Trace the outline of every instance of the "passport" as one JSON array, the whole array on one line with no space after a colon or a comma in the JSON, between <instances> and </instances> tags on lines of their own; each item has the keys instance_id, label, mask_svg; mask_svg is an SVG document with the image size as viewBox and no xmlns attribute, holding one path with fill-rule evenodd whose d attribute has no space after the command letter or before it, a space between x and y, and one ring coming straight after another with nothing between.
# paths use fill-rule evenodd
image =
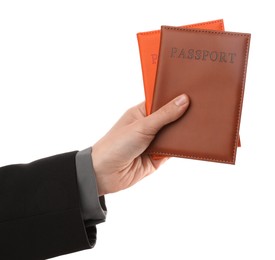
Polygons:
<instances>
[{"instance_id":1,"label":"passport","mask_svg":"<svg viewBox=\"0 0 275 260\"><path fill-rule=\"evenodd\" d=\"M153 31L141 32L137 34L140 57L142 72L144 87L146 112L148 116L151 112L150 109L151 109L154 90L155 81L157 66L159 49L160 45L160 30L155 30ZM224 31L224 22L222 18L217 20L213 20L189 25L182 26L180 27L187 28L193 28L206 29L219 30ZM242 146L241 145L240 136L238 142L238 147ZM158 156L161 158L163 156ZM156 156L153 157L156 158Z\"/></svg>"},{"instance_id":2,"label":"passport","mask_svg":"<svg viewBox=\"0 0 275 260\"><path fill-rule=\"evenodd\" d=\"M179 157L223 163L235 164L239 133L247 67L251 34L245 33L166 26L161 26L160 47L158 55L157 69L153 91L152 105L148 112L154 112L180 94L185 93L190 97L191 103L185 115L176 121L162 128L148 148L146 152L155 156Z\"/></svg>"},{"instance_id":3,"label":"passport","mask_svg":"<svg viewBox=\"0 0 275 260\"><path fill-rule=\"evenodd\" d=\"M150 114L150 110L151 108L154 90L155 80L157 68L159 48L160 46L160 30L156 30L152 31L142 32L137 33L137 37L140 57L142 72L144 87L146 110L147 114ZM183 26L181 27L192 28L208 29L217 30L224 30L224 24L223 19L218 19L220 20L215 20Z\"/></svg>"}]
</instances>

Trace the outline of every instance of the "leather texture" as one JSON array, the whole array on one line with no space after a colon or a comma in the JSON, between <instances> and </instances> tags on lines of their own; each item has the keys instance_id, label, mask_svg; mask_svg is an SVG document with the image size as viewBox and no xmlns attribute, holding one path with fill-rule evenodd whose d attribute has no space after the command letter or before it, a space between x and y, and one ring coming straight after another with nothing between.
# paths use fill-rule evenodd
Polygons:
<instances>
[{"instance_id":1,"label":"leather texture","mask_svg":"<svg viewBox=\"0 0 275 260\"><path fill-rule=\"evenodd\" d=\"M157 135L155 139L148 148L147 152L154 155L182 157L224 163L235 164L244 91L247 66L250 41L251 34L245 33L240 33L198 29L191 29L175 27L162 26L161 33L161 42L156 79L153 98L152 113L181 93L185 93L190 96L191 104L186 114L178 120L164 127Z\"/></svg>"},{"instance_id":2,"label":"leather texture","mask_svg":"<svg viewBox=\"0 0 275 260\"><path fill-rule=\"evenodd\" d=\"M146 102L146 109L148 115L151 109L154 90L155 80L156 75L158 58L160 43L160 30L154 30L156 31L142 32L138 33L137 36L139 47L140 58L144 85L144 89ZM197 28L201 29L224 30L224 23L222 19L218 20L210 21L195 24L182 26L184 28Z\"/></svg>"},{"instance_id":3,"label":"leather texture","mask_svg":"<svg viewBox=\"0 0 275 260\"><path fill-rule=\"evenodd\" d=\"M137 34L137 38L138 40L140 57L142 72L144 87L145 99L146 111L148 115L151 113L151 109L153 97L155 81L156 74L157 68L158 56L160 44L160 30L154 30L156 31L142 32ZM218 19L220 20L216 20L199 23L189 25L181 26L183 28L189 28L208 29L222 31L224 31L224 23L223 19ZM241 146L241 142L239 137L238 146L239 147ZM162 156L159 157L162 158Z\"/></svg>"}]
</instances>

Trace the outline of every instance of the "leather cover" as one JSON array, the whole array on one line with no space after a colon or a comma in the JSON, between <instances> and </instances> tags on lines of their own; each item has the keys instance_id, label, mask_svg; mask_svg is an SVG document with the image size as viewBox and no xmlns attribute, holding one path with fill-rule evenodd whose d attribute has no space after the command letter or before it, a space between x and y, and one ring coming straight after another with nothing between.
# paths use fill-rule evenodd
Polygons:
<instances>
[{"instance_id":1,"label":"leather cover","mask_svg":"<svg viewBox=\"0 0 275 260\"><path fill-rule=\"evenodd\" d=\"M154 30L156 31L142 32L138 33L137 36L141 63L144 86L145 97L146 107L147 114L150 114L150 110L151 108L154 90L155 81L157 66L159 49L160 45L160 30ZM222 19L217 20L200 23L189 25L183 26L181 27L192 28L206 29L219 30L224 30L224 24Z\"/></svg>"},{"instance_id":2,"label":"leather cover","mask_svg":"<svg viewBox=\"0 0 275 260\"><path fill-rule=\"evenodd\" d=\"M151 111L152 102L154 90L155 81L157 66L159 49L160 45L160 30L154 30L156 31L142 32L138 33L137 36L139 47L140 58L142 71L143 81L144 85L145 101L147 115L149 115ZM180 27L184 28L189 28L208 29L224 31L224 24L223 19L218 19L220 20L216 20L199 23L183 26ZM240 147L241 146L240 137L237 145ZM162 156L159 157L162 158Z\"/></svg>"},{"instance_id":3,"label":"leather cover","mask_svg":"<svg viewBox=\"0 0 275 260\"><path fill-rule=\"evenodd\" d=\"M161 26L161 41L152 108L152 113L181 93L186 93L191 98L191 104L186 114L178 120L164 127L158 134L147 150L148 153L156 155L181 157L225 163L235 164L236 154L244 91L250 41L250 34L209 30Z\"/></svg>"}]
</instances>

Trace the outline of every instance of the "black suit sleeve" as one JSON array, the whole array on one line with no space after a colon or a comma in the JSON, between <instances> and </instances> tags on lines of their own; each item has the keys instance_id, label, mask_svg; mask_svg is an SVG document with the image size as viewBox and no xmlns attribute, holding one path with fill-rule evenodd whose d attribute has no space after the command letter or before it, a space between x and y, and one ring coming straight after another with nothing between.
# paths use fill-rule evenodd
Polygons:
<instances>
[{"instance_id":1,"label":"black suit sleeve","mask_svg":"<svg viewBox=\"0 0 275 260\"><path fill-rule=\"evenodd\" d=\"M72 152L39 160L29 164L12 165L0 168L0 259L10 260L15 259L24 259L28 260L37 259L45 259L93 247L96 240L96 227L92 225L90 226L85 226L81 212L76 174L75 157L77 152Z\"/></svg>"}]
</instances>

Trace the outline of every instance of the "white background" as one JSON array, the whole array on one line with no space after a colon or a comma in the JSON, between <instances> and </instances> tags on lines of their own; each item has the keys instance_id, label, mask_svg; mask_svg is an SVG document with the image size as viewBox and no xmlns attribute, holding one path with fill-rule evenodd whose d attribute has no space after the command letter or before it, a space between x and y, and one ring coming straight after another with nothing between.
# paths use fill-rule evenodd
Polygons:
<instances>
[{"instance_id":1,"label":"white background","mask_svg":"<svg viewBox=\"0 0 275 260\"><path fill-rule=\"evenodd\" d=\"M109 212L107 222L98 226L98 242L94 249L60 257L60 259L132 259L163 259L212 260L275 259L275 217L274 204L275 198L274 133L274 87L274 12L270 1L178 1L174 0L160 1L141 0L137 1L61 1L57 0L37 1L10 1L0 0L0 165L28 162L58 153L83 149L96 142L128 108L144 100L142 76L136 36L137 32L157 29L162 25L182 25L224 18L226 31L250 32L252 37L241 126L242 148L238 149L236 166L182 159L171 159L157 172L130 189L106 197Z\"/></svg>"}]
</instances>

